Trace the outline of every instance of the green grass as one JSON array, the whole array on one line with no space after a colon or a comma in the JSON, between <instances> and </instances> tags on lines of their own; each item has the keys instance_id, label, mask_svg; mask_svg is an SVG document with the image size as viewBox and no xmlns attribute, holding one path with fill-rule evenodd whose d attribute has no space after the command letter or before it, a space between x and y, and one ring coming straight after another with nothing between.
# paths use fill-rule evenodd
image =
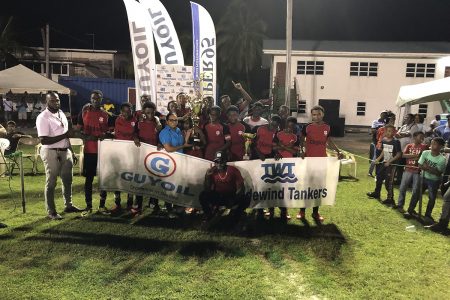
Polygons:
<instances>
[{"instance_id":1,"label":"green grass","mask_svg":"<svg viewBox=\"0 0 450 300\"><path fill-rule=\"evenodd\" d=\"M359 161L359 182L343 181L339 183L336 206L320 209L326 219L323 227L306 227L293 219L287 226L276 222L261 224L250 223L246 235L237 235L229 231L226 219L212 231L200 230L200 219L171 220L150 215L149 210L136 222L126 216L114 217L95 216L84 220L73 214L67 215L63 221L46 221L43 197L44 175L26 176L27 214L21 213L18 175L14 177L11 184L13 192L9 192L7 181L0 178L0 219L10 226L0 232L0 299L213 299L301 299L305 298L354 299L448 299L448 284L450 280L450 238L424 230L417 221L406 220L395 211L382 205L378 201L366 199L365 193L373 189L373 179L366 177L368 162ZM84 208L83 177L74 176L74 204ZM438 199L433 216L437 219L440 213L442 200ZM405 232L405 226L416 224L417 232ZM63 202L58 189L57 205L62 210ZM112 204L112 194L109 194L108 205ZM18 205L14 211L13 198Z\"/></svg>"}]
</instances>

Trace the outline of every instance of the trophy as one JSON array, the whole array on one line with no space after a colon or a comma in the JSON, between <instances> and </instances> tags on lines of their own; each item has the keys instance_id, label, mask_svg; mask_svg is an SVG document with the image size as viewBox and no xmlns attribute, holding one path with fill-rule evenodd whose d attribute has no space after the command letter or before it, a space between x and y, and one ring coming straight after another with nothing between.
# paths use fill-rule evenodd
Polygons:
<instances>
[{"instance_id":1,"label":"trophy","mask_svg":"<svg viewBox=\"0 0 450 300\"><path fill-rule=\"evenodd\" d=\"M245 153L243 157L243 160L249 160L250 158L250 152L249 154L251 143L252 145L252 141L256 136L256 134L248 133L242 133L242 137L246 138L245 139L245 144L244 142L245 149Z\"/></svg>"},{"instance_id":2,"label":"trophy","mask_svg":"<svg viewBox=\"0 0 450 300\"><path fill-rule=\"evenodd\" d=\"M201 142L199 135L195 131L195 127L198 127L200 122L200 118L204 104L204 101L202 96L200 92L198 91L196 96L195 97L195 98L188 97L187 101L191 109L192 114L193 128L194 126L193 131L194 131L192 135L194 145L196 146L200 146Z\"/></svg>"}]
</instances>

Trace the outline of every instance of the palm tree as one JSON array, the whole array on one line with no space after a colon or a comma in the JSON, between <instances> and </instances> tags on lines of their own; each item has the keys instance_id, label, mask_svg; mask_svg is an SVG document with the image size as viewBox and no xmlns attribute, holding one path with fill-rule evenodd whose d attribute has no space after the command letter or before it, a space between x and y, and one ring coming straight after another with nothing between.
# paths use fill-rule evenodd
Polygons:
<instances>
[{"instance_id":1,"label":"palm tree","mask_svg":"<svg viewBox=\"0 0 450 300\"><path fill-rule=\"evenodd\" d=\"M260 65L262 54L262 44L265 37L266 24L242 1L234 0L229 7L219 22L217 27L218 47L218 59L220 62L221 68L220 72L245 74L247 86L250 86L250 72ZM227 78L228 76L221 75L222 78Z\"/></svg>"},{"instance_id":2,"label":"palm tree","mask_svg":"<svg viewBox=\"0 0 450 300\"><path fill-rule=\"evenodd\" d=\"M18 64L18 61L14 55L19 54L22 56L26 53L31 55L35 58L39 56L36 50L29 47L23 46L15 40L12 28L13 17L11 15L7 20L3 19L0 19L0 69L8 68Z\"/></svg>"}]
</instances>

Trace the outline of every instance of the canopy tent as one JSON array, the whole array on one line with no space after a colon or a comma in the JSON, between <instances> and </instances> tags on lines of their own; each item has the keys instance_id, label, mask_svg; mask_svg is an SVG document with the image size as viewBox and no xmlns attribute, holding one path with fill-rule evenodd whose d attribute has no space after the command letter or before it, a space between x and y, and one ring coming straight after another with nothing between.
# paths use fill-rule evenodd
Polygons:
<instances>
[{"instance_id":1,"label":"canopy tent","mask_svg":"<svg viewBox=\"0 0 450 300\"><path fill-rule=\"evenodd\" d=\"M400 88L396 104L398 107L414 105L419 104L430 102L448 100L450 99L450 76L445 78L431 81L419 84L404 86Z\"/></svg>"},{"instance_id":2,"label":"canopy tent","mask_svg":"<svg viewBox=\"0 0 450 300\"><path fill-rule=\"evenodd\" d=\"M55 91L61 94L71 94L71 89L57 83L43 76L20 64L18 65L2 71L0 71L0 93L6 93L10 91L14 93L22 93L27 92L30 94L46 93L48 91Z\"/></svg>"}]
</instances>

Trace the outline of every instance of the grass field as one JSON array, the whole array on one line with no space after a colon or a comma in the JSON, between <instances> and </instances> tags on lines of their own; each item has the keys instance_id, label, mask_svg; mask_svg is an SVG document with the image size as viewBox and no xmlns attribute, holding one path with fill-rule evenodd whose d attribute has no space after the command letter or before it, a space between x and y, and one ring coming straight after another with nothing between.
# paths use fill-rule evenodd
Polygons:
<instances>
[{"instance_id":1,"label":"grass field","mask_svg":"<svg viewBox=\"0 0 450 300\"><path fill-rule=\"evenodd\" d=\"M241 299L447 299L450 280L450 237L426 231L416 220L406 220L394 210L366 197L365 192L373 190L374 180L366 176L368 163L360 159L358 167L359 182L343 181L339 183L336 206L320 209L326 219L323 226L305 226L295 219L285 225L276 221L259 224L249 221L248 231L243 234L235 234L228 230L227 220L211 231L200 230L200 219L188 217L176 221L153 215L148 208L139 220L134 220L125 215L117 217L98 216L82 219L76 214L69 214L61 221L50 221L45 218L43 197L44 175L26 176L27 214L21 213L18 175L11 182L13 193L9 192L7 180L0 178L0 220L10 226L0 230L0 299ZM74 204L84 208L83 178L77 175L74 180ZM439 197L433 215L438 220L443 201ZM417 228L417 232L407 232L404 227L414 224ZM63 202L58 189L57 207L63 209ZM112 206L112 194L106 204ZM15 211L13 199L17 205Z\"/></svg>"}]
</instances>

